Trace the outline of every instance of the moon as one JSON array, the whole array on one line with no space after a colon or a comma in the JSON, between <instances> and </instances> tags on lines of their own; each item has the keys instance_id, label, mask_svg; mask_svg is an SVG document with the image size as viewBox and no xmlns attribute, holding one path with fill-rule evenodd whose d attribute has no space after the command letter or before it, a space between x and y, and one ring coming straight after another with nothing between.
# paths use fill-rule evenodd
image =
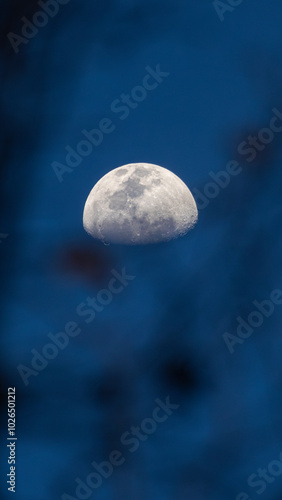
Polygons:
<instances>
[{"instance_id":1,"label":"moon","mask_svg":"<svg viewBox=\"0 0 282 500\"><path fill-rule=\"evenodd\" d=\"M113 169L104 176L95 184L86 201L83 216L83 225L87 233L106 244L112 243L117 244L135 245L165 242L186 234L196 224L198 217L197 207L192 194L183 181L173 173L167 169L157 165L146 163L132 163Z\"/></svg>"}]
</instances>

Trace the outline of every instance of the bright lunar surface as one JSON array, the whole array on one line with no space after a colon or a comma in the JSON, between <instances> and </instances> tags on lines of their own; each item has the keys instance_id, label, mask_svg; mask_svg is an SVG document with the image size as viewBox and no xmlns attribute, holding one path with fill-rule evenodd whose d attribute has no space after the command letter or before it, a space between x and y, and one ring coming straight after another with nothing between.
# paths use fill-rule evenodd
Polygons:
<instances>
[{"instance_id":1,"label":"bright lunar surface","mask_svg":"<svg viewBox=\"0 0 282 500\"><path fill-rule=\"evenodd\" d=\"M190 191L183 181L169 170L156 165L145 163L134 163L125 165L112 170L99 180L90 192L85 205L83 217L83 224L86 231L93 237L106 243L114 243L131 245L156 243L168 241L179 236L185 235L197 222L198 214L196 204Z\"/></svg>"}]
</instances>

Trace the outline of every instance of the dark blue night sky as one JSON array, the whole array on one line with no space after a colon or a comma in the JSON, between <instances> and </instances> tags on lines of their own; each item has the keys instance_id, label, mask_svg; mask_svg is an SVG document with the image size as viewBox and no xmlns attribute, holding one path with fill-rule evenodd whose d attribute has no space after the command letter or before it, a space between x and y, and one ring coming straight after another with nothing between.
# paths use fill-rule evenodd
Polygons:
<instances>
[{"instance_id":1,"label":"dark blue night sky","mask_svg":"<svg viewBox=\"0 0 282 500\"><path fill-rule=\"evenodd\" d=\"M282 160L282 1L228 0L59 0L1 1L1 192L0 257L2 291L1 324L2 423L1 432L1 497L28 500L257 500L281 500L282 496L282 341L281 210ZM83 230L82 217L85 200L94 184L111 169L133 162L147 162L163 166L178 175L194 194L199 210L199 224L186 236L165 244L132 247L97 243ZM8 492L7 388L16 386L16 493ZM116 293L102 295L115 277ZM82 142L91 136L91 148Z\"/></svg>"}]
</instances>

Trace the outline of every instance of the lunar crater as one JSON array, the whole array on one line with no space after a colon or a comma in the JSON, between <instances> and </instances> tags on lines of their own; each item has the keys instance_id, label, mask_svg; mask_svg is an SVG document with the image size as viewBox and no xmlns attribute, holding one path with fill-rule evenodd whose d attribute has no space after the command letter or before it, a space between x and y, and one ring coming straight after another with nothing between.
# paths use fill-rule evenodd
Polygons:
<instances>
[{"instance_id":1,"label":"lunar crater","mask_svg":"<svg viewBox=\"0 0 282 500\"><path fill-rule=\"evenodd\" d=\"M117 171L116 170L115 175L118 177L120 177L125 175L128 171L127 169L121 169Z\"/></svg>"},{"instance_id":2,"label":"lunar crater","mask_svg":"<svg viewBox=\"0 0 282 500\"><path fill-rule=\"evenodd\" d=\"M121 210L125 208L127 203L127 196L125 192L121 191L118 191L111 195L110 199L109 208L112 210Z\"/></svg>"},{"instance_id":3,"label":"lunar crater","mask_svg":"<svg viewBox=\"0 0 282 500\"><path fill-rule=\"evenodd\" d=\"M152 185L161 185L162 183L161 179L157 178L156 178L151 181Z\"/></svg>"},{"instance_id":4,"label":"lunar crater","mask_svg":"<svg viewBox=\"0 0 282 500\"><path fill-rule=\"evenodd\" d=\"M140 166L142 167L138 166L140 167L136 167L135 170L134 174L140 177L144 177L150 175L150 173L147 168Z\"/></svg>"},{"instance_id":5,"label":"lunar crater","mask_svg":"<svg viewBox=\"0 0 282 500\"><path fill-rule=\"evenodd\" d=\"M147 187L141 184L139 179L131 178L127 179L129 180L122 182L125 187L125 191L128 195L129 197L134 198L141 196L144 192Z\"/></svg>"}]
</instances>

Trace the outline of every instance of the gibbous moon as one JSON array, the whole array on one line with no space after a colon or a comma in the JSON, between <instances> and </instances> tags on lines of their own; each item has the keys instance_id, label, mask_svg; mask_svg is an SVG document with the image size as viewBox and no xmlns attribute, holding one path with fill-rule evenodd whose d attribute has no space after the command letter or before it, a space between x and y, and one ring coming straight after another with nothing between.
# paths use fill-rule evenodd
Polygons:
<instances>
[{"instance_id":1,"label":"gibbous moon","mask_svg":"<svg viewBox=\"0 0 282 500\"><path fill-rule=\"evenodd\" d=\"M157 165L145 163L134 163L119 167L109 172L98 181L89 194L84 208L83 223L85 230L93 237L105 243L112 243L134 245L164 242L185 235L197 222L198 214L195 201L190 191L181 179L170 171Z\"/></svg>"}]
</instances>

